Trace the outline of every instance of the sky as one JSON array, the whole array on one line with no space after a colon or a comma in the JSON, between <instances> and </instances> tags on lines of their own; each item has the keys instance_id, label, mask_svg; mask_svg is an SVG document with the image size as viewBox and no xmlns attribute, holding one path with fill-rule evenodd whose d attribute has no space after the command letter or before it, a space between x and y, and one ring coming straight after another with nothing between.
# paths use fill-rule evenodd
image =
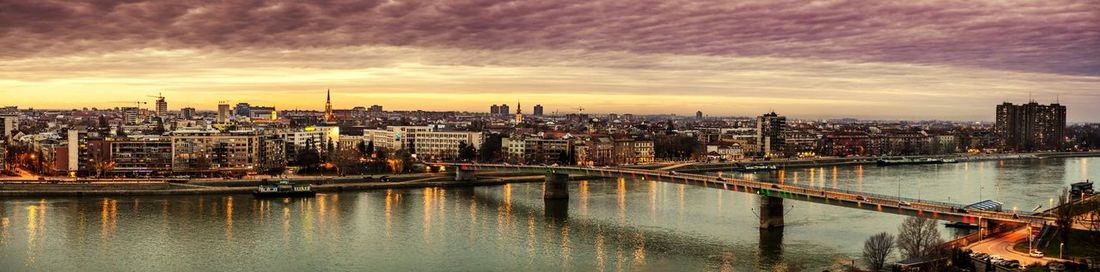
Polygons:
<instances>
[{"instance_id":1,"label":"sky","mask_svg":"<svg viewBox=\"0 0 1100 272\"><path fill-rule=\"evenodd\" d=\"M332 89L335 108L382 105L388 110L435 110L488 111L489 105L522 102L525 112L538 103L548 112L624 113L693 115L697 110L712 116L751 116L770 111L798 118L926 119L992 121L996 103L1059 102L1067 106L1070 122L1100 122L1100 1L1029 1L995 0L934 1L638 0L563 0L541 1L478 0L441 1L353 0L282 1L2 0L0 4L0 105L41 108L126 107L163 93L172 108L214 109L219 101L275 106L281 109L323 109L325 89Z\"/></svg>"}]
</instances>

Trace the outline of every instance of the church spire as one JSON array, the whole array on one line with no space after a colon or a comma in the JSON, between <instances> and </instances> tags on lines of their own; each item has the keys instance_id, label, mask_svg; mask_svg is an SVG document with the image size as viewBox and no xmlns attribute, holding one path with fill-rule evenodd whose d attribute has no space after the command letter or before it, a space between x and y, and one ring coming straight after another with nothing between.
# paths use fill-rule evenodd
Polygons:
<instances>
[{"instance_id":1,"label":"church spire","mask_svg":"<svg viewBox=\"0 0 1100 272\"><path fill-rule=\"evenodd\" d=\"M331 91L330 89L326 89L326 98L324 118L324 122L330 124L334 123L336 122L331 103Z\"/></svg>"}]
</instances>

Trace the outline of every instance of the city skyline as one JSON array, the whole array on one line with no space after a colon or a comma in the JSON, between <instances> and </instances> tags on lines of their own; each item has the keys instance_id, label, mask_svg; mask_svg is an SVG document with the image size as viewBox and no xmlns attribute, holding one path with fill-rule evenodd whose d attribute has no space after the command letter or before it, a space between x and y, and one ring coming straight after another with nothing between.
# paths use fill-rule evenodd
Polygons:
<instances>
[{"instance_id":1,"label":"city skyline","mask_svg":"<svg viewBox=\"0 0 1100 272\"><path fill-rule=\"evenodd\" d=\"M1046 105L1057 100L1068 107L1067 122L1099 122L1100 84L1100 26L1094 2L1052 1L1032 3L985 1L947 2L916 4L851 1L806 3L766 1L733 3L694 1L640 3L616 1L521 3L487 1L435 3L412 1L347 5L311 3L227 3L202 5L152 2L110 3L58 3L46 1L9 1L5 10L16 12L0 20L9 21L0 42L7 50L0 58L0 91L6 105L41 108L121 107L138 100L163 93L173 111L187 106L211 111L220 100L274 106L280 109L320 109L319 93L332 88L336 109L379 104L391 110L487 111L488 105L517 100L538 102L550 113L582 107L594 113L676 114L687 117L700 110L711 116L752 116L773 110L792 117L808 119L852 117L861 119L993 121L991 105L1037 101Z\"/></svg>"}]
</instances>

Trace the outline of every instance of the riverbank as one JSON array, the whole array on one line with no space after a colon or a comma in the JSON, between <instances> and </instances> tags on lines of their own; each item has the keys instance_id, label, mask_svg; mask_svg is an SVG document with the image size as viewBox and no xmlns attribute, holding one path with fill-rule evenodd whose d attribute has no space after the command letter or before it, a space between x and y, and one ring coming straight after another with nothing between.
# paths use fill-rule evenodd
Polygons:
<instances>
[{"instance_id":1,"label":"riverbank","mask_svg":"<svg viewBox=\"0 0 1100 272\"><path fill-rule=\"evenodd\" d=\"M11 198L79 197L142 196L189 195L249 194L260 184L267 182L267 180L247 179L249 180L197 180L184 183L171 183L163 181L131 182L48 183L0 183L0 197ZM336 179L329 177L299 178L294 181L311 183L314 191L323 193L330 192L360 191L394 189L407 189L431 187L449 188L462 187L496 186L512 183L524 183L543 182L545 177L541 175L488 177L482 178L476 181L454 181L452 176L442 174L427 176L420 175L404 176L402 181L383 181L349 178ZM598 177L572 176L572 180L594 179Z\"/></svg>"},{"instance_id":2,"label":"riverbank","mask_svg":"<svg viewBox=\"0 0 1100 272\"><path fill-rule=\"evenodd\" d=\"M1006 154L985 154L977 155L961 154L939 155L911 156L856 157L834 158L819 158L804 160L786 160L752 161L717 163L709 163L687 164L677 168L665 169L686 172L701 172L724 171L751 165L763 165L768 166L773 165L780 169L789 168L810 168L832 166L861 165L868 165L875 164L879 160L901 159L905 158L914 159L953 159L960 162L1001 160L1035 159L1085 157L1100 157L1100 151L1088 151L1084 152L1061 152Z\"/></svg>"}]
</instances>

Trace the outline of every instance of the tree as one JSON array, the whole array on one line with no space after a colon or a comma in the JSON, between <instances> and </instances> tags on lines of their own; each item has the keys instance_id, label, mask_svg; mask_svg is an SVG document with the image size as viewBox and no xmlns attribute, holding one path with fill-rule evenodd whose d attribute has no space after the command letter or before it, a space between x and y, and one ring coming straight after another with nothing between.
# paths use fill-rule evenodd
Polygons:
<instances>
[{"instance_id":1,"label":"tree","mask_svg":"<svg viewBox=\"0 0 1100 272\"><path fill-rule=\"evenodd\" d=\"M108 131L110 126L109 123L104 115L100 115L98 118L98 122L97 127L102 131Z\"/></svg>"},{"instance_id":2,"label":"tree","mask_svg":"<svg viewBox=\"0 0 1100 272\"><path fill-rule=\"evenodd\" d=\"M900 253L906 258L925 258L934 257L940 254L944 242L938 230L938 220L934 220L921 217L908 217L899 228L899 230L896 243Z\"/></svg>"},{"instance_id":3,"label":"tree","mask_svg":"<svg viewBox=\"0 0 1100 272\"><path fill-rule=\"evenodd\" d=\"M367 149L367 145L366 142L363 141L359 141L356 145L356 149L361 155L365 156L369 156L370 154Z\"/></svg>"},{"instance_id":4,"label":"tree","mask_svg":"<svg viewBox=\"0 0 1100 272\"><path fill-rule=\"evenodd\" d=\"M885 267L887 258L893 253L895 240L894 236L885 232L883 232L872 236L865 241L862 255L868 267L872 271L882 271Z\"/></svg>"},{"instance_id":5,"label":"tree","mask_svg":"<svg viewBox=\"0 0 1100 272\"><path fill-rule=\"evenodd\" d=\"M477 151L472 145L468 144L464 141L459 143L458 150L458 156L460 161L474 161L477 157Z\"/></svg>"},{"instance_id":6,"label":"tree","mask_svg":"<svg viewBox=\"0 0 1100 272\"><path fill-rule=\"evenodd\" d=\"M392 169L396 173L403 173L410 169L413 162L412 153L408 150L402 149L396 151L394 155L396 162Z\"/></svg>"},{"instance_id":7,"label":"tree","mask_svg":"<svg viewBox=\"0 0 1100 272\"><path fill-rule=\"evenodd\" d=\"M1059 238L1067 247L1070 244L1069 235L1073 225L1074 217L1073 207L1071 197L1067 190L1063 190L1060 194L1056 204L1056 208L1052 211L1055 218L1055 225L1059 228L1058 232Z\"/></svg>"},{"instance_id":8,"label":"tree","mask_svg":"<svg viewBox=\"0 0 1100 272\"><path fill-rule=\"evenodd\" d=\"M373 140L372 140L368 142L365 148L365 155L370 156L368 157L373 157L377 156L375 154L376 150L375 149L375 145Z\"/></svg>"},{"instance_id":9,"label":"tree","mask_svg":"<svg viewBox=\"0 0 1100 272\"><path fill-rule=\"evenodd\" d=\"M319 153L314 149L309 147L305 147L299 149L295 158L295 166L313 167L321 163L321 158Z\"/></svg>"},{"instance_id":10,"label":"tree","mask_svg":"<svg viewBox=\"0 0 1100 272\"><path fill-rule=\"evenodd\" d=\"M360 154L353 150L338 150L334 152L329 154L329 160L336 168L337 174L342 176L346 174L350 171L354 173L356 169L360 164Z\"/></svg>"},{"instance_id":11,"label":"tree","mask_svg":"<svg viewBox=\"0 0 1100 272\"><path fill-rule=\"evenodd\" d=\"M119 138L126 138L127 136L123 127L123 126L122 122L120 122L117 127L116 130L116 136Z\"/></svg>"},{"instance_id":12,"label":"tree","mask_svg":"<svg viewBox=\"0 0 1100 272\"><path fill-rule=\"evenodd\" d=\"M485 162L495 162L499 159L502 147L502 142L503 136L499 134L489 134L485 139L485 140L482 144L478 154L480 161Z\"/></svg>"},{"instance_id":13,"label":"tree","mask_svg":"<svg viewBox=\"0 0 1100 272\"><path fill-rule=\"evenodd\" d=\"M1083 218L1080 220L1081 224L1085 226L1089 236L1089 240L1094 246L1091 248L1100 248L1100 199L1094 199L1085 204L1089 211L1084 214ZM1096 254L1100 254L1097 250L1092 252Z\"/></svg>"}]
</instances>

